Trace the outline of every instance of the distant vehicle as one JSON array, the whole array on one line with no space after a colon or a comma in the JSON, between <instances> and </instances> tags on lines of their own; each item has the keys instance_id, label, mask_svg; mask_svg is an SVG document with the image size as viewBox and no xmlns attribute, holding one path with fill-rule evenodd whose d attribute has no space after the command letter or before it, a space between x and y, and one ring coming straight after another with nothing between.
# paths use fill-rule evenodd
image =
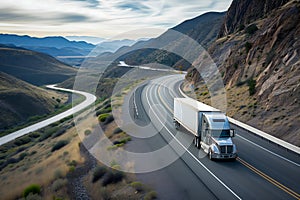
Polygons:
<instances>
[{"instance_id":1,"label":"distant vehicle","mask_svg":"<svg viewBox=\"0 0 300 200\"><path fill-rule=\"evenodd\" d=\"M237 150L235 145L232 140L232 137L234 137L234 130L230 129L230 125L227 116L219 110L204 104L192 99L186 98L174 98L174 124L177 130L181 125L186 129L194 135L193 143L198 149L202 148L208 155L210 159L235 159L237 156Z\"/></svg>"}]
</instances>

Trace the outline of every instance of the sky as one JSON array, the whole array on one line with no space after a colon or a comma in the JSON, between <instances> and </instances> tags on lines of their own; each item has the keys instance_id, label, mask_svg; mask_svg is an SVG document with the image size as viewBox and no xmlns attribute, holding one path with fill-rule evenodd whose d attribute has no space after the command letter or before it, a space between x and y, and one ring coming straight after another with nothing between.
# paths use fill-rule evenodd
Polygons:
<instances>
[{"instance_id":1,"label":"sky","mask_svg":"<svg viewBox=\"0 0 300 200\"><path fill-rule=\"evenodd\" d=\"M157 36L166 30L188 19L193 18L209 11L226 11L233 0L42 0L21 0L15 1L1 0L0 7L0 32L34 36L38 37L53 36L92 36L110 39L126 39L148 38Z\"/></svg>"}]
</instances>

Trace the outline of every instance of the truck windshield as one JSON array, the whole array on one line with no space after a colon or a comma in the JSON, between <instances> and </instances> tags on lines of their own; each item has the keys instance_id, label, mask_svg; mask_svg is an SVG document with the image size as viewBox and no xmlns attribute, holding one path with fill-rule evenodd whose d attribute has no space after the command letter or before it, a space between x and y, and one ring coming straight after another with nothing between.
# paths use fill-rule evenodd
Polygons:
<instances>
[{"instance_id":1,"label":"truck windshield","mask_svg":"<svg viewBox=\"0 0 300 200\"><path fill-rule=\"evenodd\" d=\"M230 130L211 130L211 136L217 138L225 138L230 137Z\"/></svg>"}]
</instances>

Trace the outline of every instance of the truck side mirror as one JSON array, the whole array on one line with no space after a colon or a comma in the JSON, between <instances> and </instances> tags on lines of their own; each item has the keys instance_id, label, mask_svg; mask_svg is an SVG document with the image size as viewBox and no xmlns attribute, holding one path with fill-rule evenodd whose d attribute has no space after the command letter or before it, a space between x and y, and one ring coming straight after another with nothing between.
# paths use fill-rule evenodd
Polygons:
<instances>
[{"instance_id":1,"label":"truck side mirror","mask_svg":"<svg viewBox=\"0 0 300 200\"><path fill-rule=\"evenodd\" d=\"M230 137L234 137L235 136L235 132L234 129L230 129Z\"/></svg>"}]
</instances>

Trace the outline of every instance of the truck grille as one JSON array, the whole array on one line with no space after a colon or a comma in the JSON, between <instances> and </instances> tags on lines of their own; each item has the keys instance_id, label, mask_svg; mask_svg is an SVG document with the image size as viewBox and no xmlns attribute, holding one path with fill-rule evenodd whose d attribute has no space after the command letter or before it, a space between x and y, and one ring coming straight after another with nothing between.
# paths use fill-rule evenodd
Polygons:
<instances>
[{"instance_id":1,"label":"truck grille","mask_svg":"<svg viewBox=\"0 0 300 200\"><path fill-rule=\"evenodd\" d=\"M233 151L233 146L231 145L227 145L223 146L220 146L220 149L221 153L228 154L228 153L232 153Z\"/></svg>"}]
</instances>

